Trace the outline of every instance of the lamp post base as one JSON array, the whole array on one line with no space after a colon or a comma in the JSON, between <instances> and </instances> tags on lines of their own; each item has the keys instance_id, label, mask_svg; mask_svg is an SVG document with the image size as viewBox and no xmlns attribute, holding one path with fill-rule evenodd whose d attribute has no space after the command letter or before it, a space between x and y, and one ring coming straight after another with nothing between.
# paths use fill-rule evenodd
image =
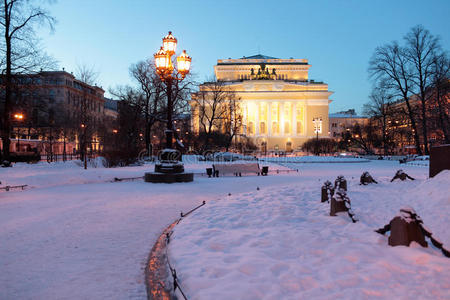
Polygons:
<instances>
[{"instance_id":1,"label":"lamp post base","mask_svg":"<svg viewBox=\"0 0 450 300\"><path fill-rule=\"evenodd\" d=\"M166 183L185 182L192 182L194 178L194 174L192 173L167 173L151 172L147 172L149 173L145 173L145 182L156 183Z\"/></svg>"},{"instance_id":2,"label":"lamp post base","mask_svg":"<svg viewBox=\"0 0 450 300\"><path fill-rule=\"evenodd\" d=\"M184 166L181 160L181 154L179 151L172 149L164 149L159 156L159 161L155 164L155 168L154 172L145 173L145 181L155 183L163 183L186 182L193 182L193 173L184 173Z\"/></svg>"},{"instance_id":3,"label":"lamp post base","mask_svg":"<svg viewBox=\"0 0 450 300\"><path fill-rule=\"evenodd\" d=\"M183 173L184 171L184 166L181 162L177 161L161 161L155 165L155 172L172 174L175 173Z\"/></svg>"}]
</instances>

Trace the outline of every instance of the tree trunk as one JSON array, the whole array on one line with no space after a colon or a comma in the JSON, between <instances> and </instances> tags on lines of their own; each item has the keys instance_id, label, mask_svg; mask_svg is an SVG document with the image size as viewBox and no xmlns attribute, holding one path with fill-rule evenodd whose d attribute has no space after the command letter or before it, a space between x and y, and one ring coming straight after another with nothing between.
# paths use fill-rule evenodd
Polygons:
<instances>
[{"instance_id":1,"label":"tree trunk","mask_svg":"<svg viewBox=\"0 0 450 300\"><path fill-rule=\"evenodd\" d=\"M11 91L12 83L11 64L12 66L11 57L11 39L9 36L10 19L5 10L5 32L6 54L6 62L5 85L5 101L3 117L3 129L2 133L3 149L3 160L9 160L10 156L10 142L11 122L10 118L11 112Z\"/></svg>"},{"instance_id":2,"label":"tree trunk","mask_svg":"<svg viewBox=\"0 0 450 300\"><path fill-rule=\"evenodd\" d=\"M410 119L416 148L417 153L420 157L423 153L422 150L420 146L420 140L415 120L413 111L412 110L411 105L407 96L408 95L404 95L404 99L408 110L408 115Z\"/></svg>"},{"instance_id":3,"label":"tree trunk","mask_svg":"<svg viewBox=\"0 0 450 300\"><path fill-rule=\"evenodd\" d=\"M424 153L425 155L429 155L428 145L427 126L426 108L425 101L423 98L421 101L421 105L422 123L422 131L424 147Z\"/></svg>"}]
</instances>

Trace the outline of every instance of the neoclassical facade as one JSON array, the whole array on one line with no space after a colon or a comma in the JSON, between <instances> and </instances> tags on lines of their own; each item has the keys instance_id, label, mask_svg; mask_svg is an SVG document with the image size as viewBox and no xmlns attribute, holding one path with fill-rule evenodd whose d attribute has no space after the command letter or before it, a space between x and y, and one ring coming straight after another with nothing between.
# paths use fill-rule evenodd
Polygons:
<instances>
[{"instance_id":1,"label":"neoclassical facade","mask_svg":"<svg viewBox=\"0 0 450 300\"><path fill-rule=\"evenodd\" d=\"M227 88L232 89L240 101L240 105L243 121L239 134L252 138L256 145L262 150L282 150L289 151L300 149L303 143L307 140L314 137L329 137L328 115L331 91L328 91L328 85L322 82L317 82L308 78L308 71L311 66L306 59L281 59L260 55L237 59L219 59L214 69L217 80L226 83ZM195 133L201 130L195 110L193 110L193 127ZM200 86L200 90L207 88L208 82Z\"/></svg>"}]
</instances>

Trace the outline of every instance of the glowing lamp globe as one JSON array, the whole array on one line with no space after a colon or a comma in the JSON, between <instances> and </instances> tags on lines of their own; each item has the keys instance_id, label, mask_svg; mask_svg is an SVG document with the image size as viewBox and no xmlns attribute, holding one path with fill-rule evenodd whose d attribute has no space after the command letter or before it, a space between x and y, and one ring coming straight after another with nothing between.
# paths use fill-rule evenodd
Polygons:
<instances>
[{"instance_id":1,"label":"glowing lamp globe","mask_svg":"<svg viewBox=\"0 0 450 300\"><path fill-rule=\"evenodd\" d=\"M168 35L166 35L163 39L163 47L164 51L168 53L170 56L174 54L176 50L177 43L177 39L173 36L171 31L169 31Z\"/></svg>"},{"instance_id":2,"label":"glowing lamp globe","mask_svg":"<svg viewBox=\"0 0 450 300\"><path fill-rule=\"evenodd\" d=\"M187 55L186 50L183 50L182 54L181 55L177 57L177 66L179 73L183 75L184 76L188 73L190 68L192 58Z\"/></svg>"},{"instance_id":3,"label":"glowing lamp globe","mask_svg":"<svg viewBox=\"0 0 450 300\"><path fill-rule=\"evenodd\" d=\"M15 114L14 117L16 120L22 120L24 118L22 114Z\"/></svg>"},{"instance_id":4,"label":"glowing lamp globe","mask_svg":"<svg viewBox=\"0 0 450 300\"><path fill-rule=\"evenodd\" d=\"M164 50L162 46L158 52L154 54L155 64L156 68L159 73L164 73L169 70L170 66L170 57Z\"/></svg>"}]
</instances>

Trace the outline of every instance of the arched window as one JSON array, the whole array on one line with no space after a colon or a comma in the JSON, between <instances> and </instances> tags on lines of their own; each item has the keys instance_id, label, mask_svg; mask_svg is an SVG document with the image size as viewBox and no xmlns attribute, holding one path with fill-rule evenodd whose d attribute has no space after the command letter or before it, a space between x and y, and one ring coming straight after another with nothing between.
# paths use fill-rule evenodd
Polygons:
<instances>
[{"instance_id":1,"label":"arched window","mask_svg":"<svg viewBox=\"0 0 450 300\"><path fill-rule=\"evenodd\" d=\"M284 125L284 132L285 134L289 134L290 132L290 125L289 121L286 121Z\"/></svg>"},{"instance_id":2,"label":"arched window","mask_svg":"<svg viewBox=\"0 0 450 300\"><path fill-rule=\"evenodd\" d=\"M277 122L272 122L272 134L279 134L279 127Z\"/></svg>"},{"instance_id":3,"label":"arched window","mask_svg":"<svg viewBox=\"0 0 450 300\"><path fill-rule=\"evenodd\" d=\"M254 124L253 122L249 122L248 125L247 129L247 133L250 135L253 135L254 133Z\"/></svg>"},{"instance_id":4,"label":"arched window","mask_svg":"<svg viewBox=\"0 0 450 300\"><path fill-rule=\"evenodd\" d=\"M301 134L302 132L302 123L301 121L297 121L297 129L296 127L297 134Z\"/></svg>"},{"instance_id":5,"label":"arched window","mask_svg":"<svg viewBox=\"0 0 450 300\"><path fill-rule=\"evenodd\" d=\"M260 122L260 134L266 134L266 126L265 122Z\"/></svg>"}]
</instances>

